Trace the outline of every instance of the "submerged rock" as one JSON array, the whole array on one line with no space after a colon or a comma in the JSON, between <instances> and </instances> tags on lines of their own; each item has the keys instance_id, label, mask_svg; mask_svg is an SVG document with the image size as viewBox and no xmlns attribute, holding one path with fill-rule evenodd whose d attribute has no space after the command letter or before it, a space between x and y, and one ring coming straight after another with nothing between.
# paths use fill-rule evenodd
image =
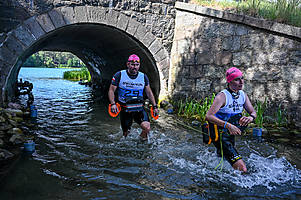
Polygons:
<instances>
[{"instance_id":1,"label":"submerged rock","mask_svg":"<svg viewBox=\"0 0 301 200\"><path fill-rule=\"evenodd\" d=\"M10 152L9 151L4 149L0 149L0 161L12 158L13 156L14 158L14 154Z\"/></svg>"}]
</instances>

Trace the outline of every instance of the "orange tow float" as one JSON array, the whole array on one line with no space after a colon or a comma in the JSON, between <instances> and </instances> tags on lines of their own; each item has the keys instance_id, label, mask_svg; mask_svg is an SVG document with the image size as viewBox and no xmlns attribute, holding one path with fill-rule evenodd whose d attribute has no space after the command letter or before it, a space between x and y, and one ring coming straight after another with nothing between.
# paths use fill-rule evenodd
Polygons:
<instances>
[{"instance_id":1,"label":"orange tow float","mask_svg":"<svg viewBox=\"0 0 301 200\"><path fill-rule=\"evenodd\" d=\"M121 107L119 103L116 103L117 108L117 112L115 113L112 112L111 109L112 104L109 104L108 111L110 116L113 117L117 117L121 110Z\"/></svg>"}]
</instances>

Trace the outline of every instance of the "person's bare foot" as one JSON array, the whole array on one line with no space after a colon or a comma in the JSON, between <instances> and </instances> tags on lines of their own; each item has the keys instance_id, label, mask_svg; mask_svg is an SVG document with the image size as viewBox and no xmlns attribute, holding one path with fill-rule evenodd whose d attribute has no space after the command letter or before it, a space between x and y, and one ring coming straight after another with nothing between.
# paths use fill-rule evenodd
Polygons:
<instances>
[{"instance_id":1,"label":"person's bare foot","mask_svg":"<svg viewBox=\"0 0 301 200\"><path fill-rule=\"evenodd\" d=\"M126 138L128 136L129 132L129 130L125 132L123 132L123 136Z\"/></svg>"}]
</instances>

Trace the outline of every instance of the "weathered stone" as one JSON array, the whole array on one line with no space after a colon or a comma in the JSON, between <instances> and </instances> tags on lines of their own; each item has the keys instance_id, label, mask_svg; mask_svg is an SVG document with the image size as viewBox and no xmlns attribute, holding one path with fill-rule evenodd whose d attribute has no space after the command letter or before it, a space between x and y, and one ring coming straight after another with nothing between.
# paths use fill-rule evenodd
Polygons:
<instances>
[{"instance_id":1,"label":"weathered stone","mask_svg":"<svg viewBox=\"0 0 301 200\"><path fill-rule=\"evenodd\" d=\"M280 50L278 51L274 51L270 52L270 54L268 56L269 63L276 64L281 64L279 65L287 64L289 57L288 59L288 54L285 52Z\"/></svg>"},{"instance_id":2,"label":"weathered stone","mask_svg":"<svg viewBox=\"0 0 301 200\"><path fill-rule=\"evenodd\" d=\"M77 21L75 17L74 8L72 7L63 7L59 8L61 13L62 13L64 20L66 24L72 24L77 22Z\"/></svg>"},{"instance_id":3,"label":"weathered stone","mask_svg":"<svg viewBox=\"0 0 301 200\"><path fill-rule=\"evenodd\" d=\"M238 22L243 22L244 20L245 15L244 17L244 15L240 15L228 12L224 12L223 14L223 18L231 21Z\"/></svg>"},{"instance_id":4,"label":"weathered stone","mask_svg":"<svg viewBox=\"0 0 301 200\"><path fill-rule=\"evenodd\" d=\"M149 51L154 55L158 52L159 52L162 47L159 41L157 40L155 40L149 47Z\"/></svg>"},{"instance_id":5,"label":"weathered stone","mask_svg":"<svg viewBox=\"0 0 301 200\"><path fill-rule=\"evenodd\" d=\"M196 64L209 64L213 63L213 59L214 59L212 54L210 53L212 52L206 52L204 53L197 53L196 56Z\"/></svg>"},{"instance_id":6,"label":"weathered stone","mask_svg":"<svg viewBox=\"0 0 301 200\"><path fill-rule=\"evenodd\" d=\"M0 149L0 160L6 160L11 158L14 157L14 154L10 152L9 151L4 149Z\"/></svg>"},{"instance_id":7,"label":"weathered stone","mask_svg":"<svg viewBox=\"0 0 301 200\"><path fill-rule=\"evenodd\" d=\"M109 10L106 17L107 19L107 24L112 26L116 26L116 25L118 22L119 12L117 12L113 10Z\"/></svg>"},{"instance_id":8,"label":"weathered stone","mask_svg":"<svg viewBox=\"0 0 301 200\"><path fill-rule=\"evenodd\" d=\"M232 53L228 52L220 52L216 54L215 59L214 61L216 65L220 66L221 65L227 65L231 63L232 57Z\"/></svg>"},{"instance_id":9,"label":"weathered stone","mask_svg":"<svg viewBox=\"0 0 301 200\"><path fill-rule=\"evenodd\" d=\"M0 131L6 131L12 128L12 125L8 124L3 124L1 125L0 126Z\"/></svg>"},{"instance_id":10,"label":"weathered stone","mask_svg":"<svg viewBox=\"0 0 301 200\"><path fill-rule=\"evenodd\" d=\"M168 55L165 49L161 48L160 51L157 52L154 56L154 57L157 63L158 62L159 62L165 59L167 56Z\"/></svg>"},{"instance_id":11,"label":"weathered stone","mask_svg":"<svg viewBox=\"0 0 301 200\"><path fill-rule=\"evenodd\" d=\"M233 65L238 66L242 65L249 66L251 65L252 56L252 52L242 52L244 53L238 52L240 53L234 53L233 55L233 59L232 61Z\"/></svg>"},{"instance_id":12,"label":"weathered stone","mask_svg":"<svg viewBox=\"0 0 301 200\"><path fill-rule=\"evenodd\" d=\"M107 23L106 20L106 14L107 10L102 8L94 7L87 7L88 17L88 18L90 22L101 23L105 24Z\"/></svg>"},{"instance_id":13,"label":"weathered stone","mask_svg":"<svg viewBox=\"0 0 301 200\"><path fill-rule=\"evenodd\" d=\"M18 126L18 122L14 120L8 119L10 120L8 120L10 124L14 127L17 127Z\"/></svg>"},{"instance_id":14,"label":"weathered stone","mask_svg":"<svg viewBox=\"0 0 301 200\"><path fill-rule=\"evenodd\" d=\"M59 28L65 25L65 22L62 15L59 11L59 10L54 9L49 12L48 13L49 16L52 22L55 27L55 28Z\"/></svg>"},{"instance_id":15,"label":"weathered stone","mask_svg":"<svg viewBox=\"0 0 301 200\"><path fill-rule=\"evenodd\" d=\"M36 19L41 26L45 32L49 32L55 29L55 28L50 18L47 13L45 14L44 14L37 16L37 18Z\"/></svg>"},{"instance_id":16,"label":"weathered stone","mask_svg":"<svg viewBox=\"0 0 301 200\"><path fill-rule=\"evenodd\" d=\"M13 54L17 56L21 55L21 54L24 50L24 46L17 40L16 39L11 32L10 34L9 32L8 36L3 44L9 49L12 53ZM10 60L10 58L6 58L9 60Z\"/></svg>"},{"instance_id":17,"label":"weathered stone","mask_svg":"<svg viewBox=\"0 0 301 200\"><path fill-rule=\"evenodd\" d=\"M202 79L197 79L196 82L196 91L206 91L210 90L211 86L211 81Z\"/></svg>"},{"instance_id":18,"label":"weathered stone","mask_svg":"<svg viewBox=\"0 0 301 200\"><path fill-rule=\"evenodd\" d=\"M6 121L6 119L2 116L0 116L0 123L2 123Z\"/></svg>"},{"instance_id":19,"label":"weathered stone","mask_svg":"<svg viewBox=\"0 0 301 200\"><path fill-rule=\"evenodd\" d=\"M147 31L143 25L139 25L136 32L134 36L139 40L141 41L145 36L147 32Z\"/></svg>"},{"instance_id":20,"label":"weathered stone","mask_svg":"<svg viewBox=\"0 0 301 200\"><path fill-rule=\"evenodd\" d=\"M118 17L117 28L118 28L122 30L126 30L128 23L130 18L123 14L120 14L119 19Z\"/></svg>"},{"instance_id":21,"label":"weathered stone","mask_svg":"<svg viewBox=\"0 0 301 200\"><path fill-rule=\"evenodd\" d=\"M75 22L76 21L78 23L83 23L88 22L88 20L87 7L85 6L78 6L74 7Z\"/></svg>"},{"instance_id":22,"label":"weathered stone","mask_svg":"<svg viewBox=\"0 0 301 200\"><path fill-rule=\"evenodd\" d=\"M21 110L9 108L5 109L5 112L9 113L13 116L18 116L23 117L23 111Z\"/></svg>"},{"instance_id":23,"label":"weathered stone","mask_svg":"<svg viewBox=\"0 0 301 200\"><path fill-rule=\"evenodd\" d=\"M126 32L132 35L133 35L135 34L137 29L139 25L139 23L134 19L130 19L127 27Z\"/></svg>"},{"instance_id":24,"label":"weathered stone","mask_svg":"<svg viewBox=\"0 0 301 200\"><path fill-rule=\"evenodd\" d=\"M10 142L16 145L16 144L20 144L25 142L25 137L24 139L23 135L19 134L15 134L11 136L9 140L9 142Z\"/></svg>"},{"instance_id":25,"label":"weathered stone","mask_svg":"<svg viewBox=\"0 0 301 200\"><path fill-rule=\"evenodd\" d=\"M19 135L23 133L21 129L19 128L15 128L17 127L13 128L9 130L8 131L7 133L12 135L16 134Z\"/></svg>"},{"instance_id":26,"label":"weathered stone","mask_svg":"<svg viewBox=\"0 0 301 200\"><path fill-rule=\"evenodd\" d=\"M35 16L30 18L24 22L25 25L28 29L34 36L35 40L39 39L41 37L45 34L45 32L37 21Z\"/></svg>"}]
</instances>

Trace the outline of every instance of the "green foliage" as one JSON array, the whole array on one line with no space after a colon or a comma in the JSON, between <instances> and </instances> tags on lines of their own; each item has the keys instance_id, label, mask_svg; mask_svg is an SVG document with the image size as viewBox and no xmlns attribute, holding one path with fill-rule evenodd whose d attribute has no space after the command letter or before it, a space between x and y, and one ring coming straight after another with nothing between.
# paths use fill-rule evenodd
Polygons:
<instances>
[{"instance_id":1,"label":"green foliage","mask_svg":"<svg viewBox=\"0 0 301 200\"><path fill-rule=\"evenodd\" d=\"M278 127L285 126L286 126L287 123L286 112L285 110L281 108L281 103L278 107L276 114L276 124Z\"/></svg>"},{"instance_id":2,"label":"green foliage","mask_svg":"<svg viewBox=\"0 0 301 200\"><path fill-rule=\"evenodd\" d=\"M267 98L265 98L264 102L258 101L257 100L255 108L256 110L256 114L257 116L255 120L255 124L260 128L263 128L264 117L264 113L266 109L267 105Z\"/></svg>"},{"instance_id":3,"label":"green foliage","mask_svg":"<svg viewBox=\"0 0 301 200\"><path fill-rule=\"evenodd\" d=\"M70 53L66 52L58 52L44 51L40 51L36 53L27 58L27 59L23 64L24 67L37 67L58 68L62 68L81 67L85 67L85 64L78 58L74 55Z\"/></svg>"},{"instance_id":4,"label":"green foliage","mask_svg":"<svg viewBox=\"0 0 301 200\"><path fill-rule=\"evenodd\" d=\"M220 1L210 0L193 0L198 4L202 5L216 8L220 8L224 10L229 10L233 11L237 13L243 14L275 21L295 26L301 27L301 0L276 0L272 1L268 0L248 0L234 1L224 0Z\"/></svg>"},{"instance_id":5,"label":"green foliage","mask_svg":"<svg viewBox=\"0 0 301 200\"><path fill-rule=\"evenodd\" d=\"M181 100L177 101L173 103L177 112L178 116L179 116L190 119L194 119L198 120L202 123L206 122L205 121L206 114L213 102L215 97L215 94L213 93L211 98L206 97L205 99L199 101L192 99L185 99L185 101Z\"/></svg>"},{"instance_id":6,"label":"green foliage","mask_svg":"<svg viewBox=\"0 0 301 200\"><path fill-rule=\"evenodd\" d=\"M80 80L84 80L91 81L91 77L89 72L87 68L85 67L83 68L80 69L82 70L76 70L68 71L64 72L63 77L65 79L77 81Z\"/></svg>"}]
</instances>

